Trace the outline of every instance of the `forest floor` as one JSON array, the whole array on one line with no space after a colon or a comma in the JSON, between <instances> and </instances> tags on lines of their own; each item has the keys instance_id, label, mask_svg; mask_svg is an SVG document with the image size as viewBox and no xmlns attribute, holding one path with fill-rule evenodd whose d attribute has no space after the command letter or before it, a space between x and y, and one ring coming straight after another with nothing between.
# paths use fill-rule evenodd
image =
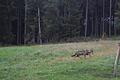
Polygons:
<instances>
[{"instance_id":1,"label":"forest floor","mask_svg":"<svg viewBox=\"0 0 120 80\"><path fill-rule=\"evenodd\" d=\"M109 41L89 42L72 43L60 44L56 44L42 45L28 46L24 46L18 47L20 46L12 47L6 47L0 48L0 80L120 80L120 76L116 77L118 78L113 77L112 72L113 74L113 66L115 58L117 47L117 43L120 41L116 40L118 41ZM85 57L77 58L72 58L71 56L76 50L80 50L81 49L93 49L94 51L94 55L91 57L87 57L87 59L83 58ZM119 66L119 74L120 72L120 64Z\"/></svg>"}]
</instances>

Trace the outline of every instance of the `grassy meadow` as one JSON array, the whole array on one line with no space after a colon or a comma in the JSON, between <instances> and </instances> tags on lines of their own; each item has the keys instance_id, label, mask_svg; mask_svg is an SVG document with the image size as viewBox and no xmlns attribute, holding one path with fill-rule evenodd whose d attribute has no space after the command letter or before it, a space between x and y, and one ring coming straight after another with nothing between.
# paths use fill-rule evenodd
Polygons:
<instances>
[{"instance_id":1,"label":"grassy meadow","mask_svg":"<svg viewBox=\"0 0 120 80\"><path fill-rule=\"evenodd\" d=\"M41 45L29 46L25 46L17 47L19 46L11 47L1 47L0 50L0 80L120 80L120 76L116 77L118 78L113 77L112 72L113 74L113 66L116 54L117 47L117 43L120 41L100 41L98 42L89 42L71 43L57 44ZM76 50L80 50L81 49L92 49L94 50L94 54L92 57L88 57L85 59L84 57L76 58L72 58L71 56ZM119 75L120 73L120 64L119 66Z\"/></svg>"}]
</instances>

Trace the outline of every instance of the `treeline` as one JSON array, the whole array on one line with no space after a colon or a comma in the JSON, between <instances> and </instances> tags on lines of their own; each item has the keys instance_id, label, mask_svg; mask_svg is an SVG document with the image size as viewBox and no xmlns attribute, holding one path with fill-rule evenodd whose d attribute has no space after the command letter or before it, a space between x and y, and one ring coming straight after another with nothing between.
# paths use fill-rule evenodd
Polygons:
<instances>
[{"instance_id":1,"label":"treeline","mask_svg":"<svg viewBox=\"0 0 120 80\"><path fill-rule=\"evenodd\" d=\"M0 43L3 44L32 44L36 43L40 44L44 43L55 42L73 41L85 39L85 38L90 37L94 38L109 37L116 36L120 34L119 30L120 30L119 24L120 18L120 2L116 0L0 0Z\"/></svg>"}]
</instances>

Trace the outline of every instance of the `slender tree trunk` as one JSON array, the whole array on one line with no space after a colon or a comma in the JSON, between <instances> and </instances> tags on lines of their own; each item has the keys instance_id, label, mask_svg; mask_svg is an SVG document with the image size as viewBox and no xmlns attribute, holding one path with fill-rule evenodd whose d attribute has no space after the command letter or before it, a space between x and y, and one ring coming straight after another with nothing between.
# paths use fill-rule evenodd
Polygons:
<instances>
[{"instance_id":1,"label":"slender tree trunk","mask_svg":"<svg viewBox=\"0 0 120 80\"><path fill-rule=\"evenodd\" d=\"M117 31L115 25L114 28L114 36L117 36Z\"/></svg>"},{"instance_id":2,"label":"slender tree trunk","mask_svg":"<svg viewBox=\"0 0 120 80\"><path fill-rule=\"evenodd\" d=\"M95 23L95 36L98 37L98 20L96 16Z\"/></svg>"},{"instance_id":3,"label":"slender tree trunk","mask_svg":"<svg viewBox=\"0 0 120 80\"><path fill-rule=\"evenodd\" d=\"M42 44L41 33L41 18L40 9L38 5L38 29L39 27L38 31L39 29L38 34L38 43L41 44Z\"/></svg>"},{"instance_id":4,"label":"slender tree trunk","mask_svg":"<svg viewBox=\"0 0 120 80\"><path fill-rule=\"evenodd\" d=\"M92 24L92 29L91 34L92 38L94 34L94 21L92 20L94 20L93 16L91 20Z\"/></svg>"},{"instance_id":5,"label":"slender tree trunk","mask_svg":"<svg viewBox=\"0 0 120 80\"><path fill-rule=\"evenodd\" d=\"M117 6L118 0L115 0L115 5L114 5L114 16L115 16L115 10ZM116 29L116 26L114 25L114 36L117 36L117 29ZM114 20L116 20L114 19ZM114 21L115 22L115 21Z\"/></svg>"},{"instance_id":6,"label":"slender tree trunk","mask_svg":"<svg viewBox=\"0 0 120 80\"><path fill-rule=\"evenodd\" d=\"M21 44L21 13L19 13L20 17L19 15L19 44Z\"/></svg>"},{"instance_id":7,"label":"slender tree trunk","mask_svg":"<svg viewBox=\"0 0 120 80\"><path fill-rule=\"evenodd\" d=\"M88 11L89 1L87 0L86 5L86 19L85 24L86 22L85 29L85 39L87 37L87 33L88 25Z\"/></svg>"},{"instance_id":8,"label":"slender tree trunk","mask_svg":"<svg viewBox=\"0 0 120 80\"><path fill-rule=\"evenodd\" d=\"M95 12L95 37L98 37L98 22L99 24L98 19L99 19L98 14L98 1L96 1L96 5Z\"/></svg>"},{"instance_id":9,"label":"slender tree trunk","mask_svg":"<svg viewBox=\"0 0 120 80\"><path fill-rule=\"evenodd\" d=\"M17 44L19 44L19 26L20 28L19 24L20 26L20 22L19 19L20 21L19 17L20 13L19 12L19 8L17 8Z\"/></svg>"},{"instance_id":10,"label":"slender tree trunk","mask_svg":"<svg viewBox=\"0 0 120 80\"><path fill-rule=\"evenodd\" d=\"M105 12L105 0L103 0L103 19L102 17L103 24L103 28L102 35L104 35L105 31L105 27L104 26L105 22L104 24Z\"/></svg>"},{"instance_id":11,"label":"slender tree trunk","mask_svg":"<svg viewBox=\"0 0 120 80\"><path fill-rule=\"evenodd\" d=\"M22 27L21 29L22 25L21 27L22 21L21 23L22 19L22 10L21 12L22 8L21 3L22 5L21 1L17 1L17 44L21 44L22 42L22 38L21 40L22 34L21 36L21 31Z\"/></svg>"},{"instance_id":12,"label":"slender tree trunk","mask_svg":"<svg viewBox=\"0 0 120 80\"><path fill-rule=\"evenodd\" d=\"M7 0L7 22L6 20L7 24L7 33L6 31L7 35L7 36L11 36L12 35L11 28L11 18L10 7L9 0ZM7 42L10 44L13 42L9 41Z\"/></svg>"},{"instance_id":13,"label":"slender tree trunk","mask_svg":"<svg viewBox=\"0 0 120 80\"><path fill-rule=\"evenodd\" d=\"M24 32L24 44L28 43L26 41L26 39L27 35L26 37L27 33L26 30L27 32L27 0L25 0L25 14L24 25L25 23Z\"/></svg>"},{"instance_id":14,"label":"slender tree trunk","mask_svg":"<svg viewBox=\"0 0 120 80\"><path fill-rule=\"evenodd\" d=\"M11 22L10 18L11 20L10 14L9 5L7 6L8 16L8 34L12 33L11 32Z\"/></svg>"},{"instance_id":15,"label":"slender tree trunk","mask_svg":"<svg viewBox=\"0 0 120 80\"><path fill-rule=\"evenodd\" d=\"M111 37L111 22L112 10L112 0L110 0L110 8L109 12L110 10L109 14L110 12L109 19L109 37Z\"/></svg>"}]
</instances>

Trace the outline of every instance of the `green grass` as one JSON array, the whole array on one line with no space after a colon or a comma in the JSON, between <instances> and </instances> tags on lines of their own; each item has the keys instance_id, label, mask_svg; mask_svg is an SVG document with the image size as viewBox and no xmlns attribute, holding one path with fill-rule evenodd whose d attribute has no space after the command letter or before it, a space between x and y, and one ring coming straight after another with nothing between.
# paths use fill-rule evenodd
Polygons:
<instances>
[{"instance_id":1,"label":"green grass","mask_svg":"<svg viewBox=\"0 0 120 80\"><path fill-rule=\"evenodd\" d=\"M76 43L58 44L42 45L17 47L8 47L0 48L0 80L120 80L120 76L116 77L118 78L113 77L112 73L113 71L113 66L117 48L117 43L120 41L100 41L100 42ZM82 58L84 57L78 58L72 58L70 57L76 50L81 49L85 49L83 48L90 49L94 49L95 54L91 57L89 57L86 59ZM120 65L119 67L119 72L120 70Z\"/></svg>"}]
</instances>

